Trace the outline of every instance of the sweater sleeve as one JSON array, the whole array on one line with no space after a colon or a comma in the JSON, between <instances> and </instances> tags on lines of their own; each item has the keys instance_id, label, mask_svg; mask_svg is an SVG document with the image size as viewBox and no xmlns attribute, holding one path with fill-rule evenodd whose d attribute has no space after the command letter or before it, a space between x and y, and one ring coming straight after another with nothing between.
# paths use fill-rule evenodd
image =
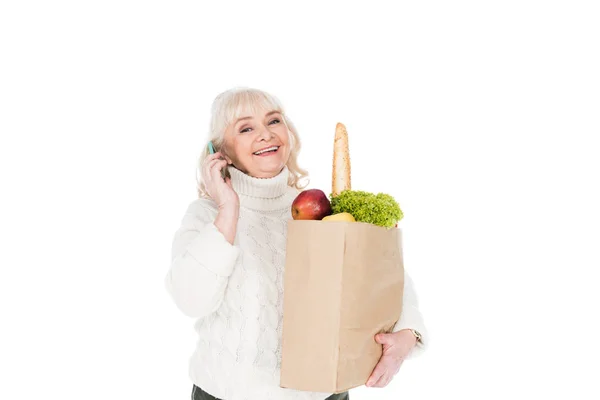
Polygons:
<instances>
[{"instance_id":1,"label":"sweater sleeve","mask_svg":"<svg viewBox=\"0 0 600 400\"><path fill-rule=\"evenodd\" d=\"M184 216L180 227L175 234L172 245L172 252L170 268L165 278L166 289L177 306L185 315L195 318L200 318L214 312L220 305L223 300L224 292L240 251L238 247L230 244L213 223L217 213L207 205L205 199L199 199L190 205Z\"/></svg>"},{"instance_id":2,"label":"sweater sleeve","mask_svg":"<svg viewBox=\"0 0 600 400\"><path fill-rule=\"evenodd\" d=\"M413 349L407 358L413 358L421 354L426 348L429 342L429 335L425 326L421 312L419 310L418 299L413 282L409 275L405 271L404 282L404 290L401 317L394 327L393 332L397 332L404 329L413 329L417 331L421 334L422 338Z\"/></svg>"},{"instance_id":3,"label":"sweater sleeve","mask_svg":"<svg viewBox=\"0 0 600 400\"><path fill-rule=\"evenodd\" d=\"M393 332L397 332L404 329L414 329L422 335L421 339L406 358L414 358L422 354L428 346L429 342L429 335L425 325L423 317L419 309L419 305L418 298L413 281L409 275L405 271L404 276L404 288L402 302L402 310L400 318L393 328ZM402 250L401 236L399 234L400 247Z\"/></svg>"}]
</instances>

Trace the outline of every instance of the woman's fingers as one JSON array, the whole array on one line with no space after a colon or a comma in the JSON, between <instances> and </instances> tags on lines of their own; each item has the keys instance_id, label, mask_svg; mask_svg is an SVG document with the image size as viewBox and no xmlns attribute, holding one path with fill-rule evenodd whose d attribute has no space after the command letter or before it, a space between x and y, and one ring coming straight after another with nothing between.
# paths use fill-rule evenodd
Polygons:
<instances>
[{"instance_id":1,"label":"woman's fingers","mask_svg":"<svg viewBox=\"0 0 600 400\"><path fill-rule=\"evenodd\" d=\"M375 387L378 382L379 382L381 378L385 373L385 367L381 361L380 360L374 369L366 384L366 386L373 387Z\"/></svg>"},{"instance_id":2,"label":"woman's fingers","mask_svg":"<svg viewBox=\"0 0 600 400\"><path fill-rule=\"evenodd\" d=\"M220 158L220 153L213 153L215 154L208 155L205 160L204 163L205 166L209 165L212 161L221 159Z\"/></svg>"},{"instance_id":3,"label":"woman's fingers","mask_svg":"<svg viewBox=\"0 0 600 400\"><path fill-rule=\"evenodd\" d=\"M210 196L214 198L215 192L215 182L218 186L218 180L215 181L215 177L220 175L218 173L214 175L213 170L215 165L219 164L223 160L219 158L222 153L218 152L213 154L208 155L204 161L202 169L202 178L204 182L207 191Z\"/></svg>"},{"instance_id":4,"label":"woman's fingers","mask_svg":"<svg viewBox=\"0 0 600 400\"><path fill-rule=\"evenodd\" d=\"M388 385L391 380L391 379L388 373L386 372L384 373L383 373L379 379L373 386L373 387L382 388Z\"/></svg>"},{"instance_id":5,"label":"woman's fingers","mask_svg":"<svg viewBox=\"0 0 600 400\"><path fill-rule=\"evenodd\" d=\"M220 153L214 153L205 159L202 170L202 175L206 191L213 200L220 204L227 202L228 203L237 204L238 200L230 178L223 179L222 171L228 164L227 160L220 157Z\"/></svg>"},{"instance_id":6,"label":"woman's fingers","mask_svg":"<svg viewBox=\"0 0 600 400\"><path fill-rule=\"evenodd\" d=\"M215 166L215 165L219 164L219 163L224 160L216 159L217 160L212 160L208 165L208 170L210 175L212 176L212 171Z\"/></svg>"},{"instance_id":7,"label":"woman's fingers","mask_svg":"<svg viewBox=\"0 0 600 400\"><path fill-rule=\"evenodd\" d=\"M212 175L211 171L214 164L223 160L219 159L220 153L217 152L208 156L207 157L204 162L203 169L203 173L205 173L205 178L209 178L213 176Z\"/></svg>"},{"instance_id":8,"label":"woman's fingers","mask_svg":"<svg viewBox=\"0 0 600 400\"><path fill-rule=\"evenodd\" d=\"M216 181L224 182L223 181L223 179L221 175L221 170L227 165L227 161L225 160L217 160L213 163L211 163L210 168L210 173L212 178Z\"/></svg>"}]
</instances>

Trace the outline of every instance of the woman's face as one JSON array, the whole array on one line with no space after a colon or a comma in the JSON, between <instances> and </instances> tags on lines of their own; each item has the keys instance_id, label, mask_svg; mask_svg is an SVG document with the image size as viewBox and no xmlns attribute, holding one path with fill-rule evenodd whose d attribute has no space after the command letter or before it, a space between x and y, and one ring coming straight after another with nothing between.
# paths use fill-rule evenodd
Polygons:
<instances>
[{"instance_id":1,"label":"woman's face","mask_svg":"<svg viewBox=\"0 0 600 400\"><path fill-rule=\"evenodd\" d=\"M280 112L267 110L261 110L255 114L245 115L232 123L227 129L225 135L225 158L237 168L248 175L259 178L269 178L278 175L286 164L290 155L289 137L290 133Z\"/></svg>"}]
</instances>

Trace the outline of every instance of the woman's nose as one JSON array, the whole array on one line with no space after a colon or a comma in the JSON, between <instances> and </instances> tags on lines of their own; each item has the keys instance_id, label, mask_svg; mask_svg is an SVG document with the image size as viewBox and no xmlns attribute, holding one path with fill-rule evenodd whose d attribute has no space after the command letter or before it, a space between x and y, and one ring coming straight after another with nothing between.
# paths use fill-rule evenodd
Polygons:
<instances>
[{"instance_id":1,"label":"woman's nose","mask_svg":"<svg viewBox=\"0 0 600 400\"><path fill-rule=\"evenodd\" d=\"M267 127L263 127L260 131L259 134L259 138L264 139L270 139L273 135L273 134Z\"/></svg>"}]
</instances>

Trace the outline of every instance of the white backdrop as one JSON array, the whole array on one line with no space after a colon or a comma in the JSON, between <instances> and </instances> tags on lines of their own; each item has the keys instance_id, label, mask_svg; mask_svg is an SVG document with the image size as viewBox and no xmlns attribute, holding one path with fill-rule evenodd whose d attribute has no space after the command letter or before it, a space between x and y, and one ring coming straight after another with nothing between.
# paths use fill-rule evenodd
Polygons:
<instances>
[{"instance_id":1,"label":"white backdrop","mask_svg":"<svg viewBox=\"0 0 600 400\"><path fill-rule=\"evenodd\" d=\"M414 279L432 340L429 352L405 365L387 389L354 389L351 399L456 398L467 399L600 398L597 387L599 347L597 273L600 262L599 134L600 80L598 9L592 1L470 1L368 2L360 5L338 2L71 1L33 2L14 0L0 4L0 64L1 284L0 399L188 399L191 391L186 364L196 342L191 320L178 313L162 286L169 264L171 239L187 206L195 197L195 164L206 138L210 103L219 92L238 85L262 88L280 97L299 130L305 147L300 160L312 175L311 186L329 191L334 125L342 121L349 129L354 188L394 194L404 211L406 268Z\"/></svg>"}]
</instances>

